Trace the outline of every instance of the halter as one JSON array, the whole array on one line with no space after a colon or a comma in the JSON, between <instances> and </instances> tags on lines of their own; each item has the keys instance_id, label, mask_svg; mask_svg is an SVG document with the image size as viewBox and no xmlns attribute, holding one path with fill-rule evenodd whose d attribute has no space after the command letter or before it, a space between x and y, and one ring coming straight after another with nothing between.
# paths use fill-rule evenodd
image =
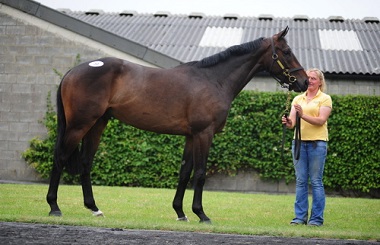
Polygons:
<instances>
[{"instance_id":1,"label":"halter","mask_svg":"<svg viewBox=\"0 0 380 245\"><path fill-rule=\"evenodd\" d=\"M272 55L272 59L273 61L271 66L269 72L273 77L274 79L278 81L282 88L288 88L288 92L285 112L284 113L284 114L286 118L289 114L290 96L290 85L297 81L297 78L290 73L304 69L301 67L290 69L290 70L285 68L285 67L279 59L277 52L276 54L273 38L271 40ZM298 113L296 115L296 122L295 127L296 125L295 134L295 139L294 158L298 161L300 155L301 137L301 133L300 124L301 122ZM288 85L285 85L286 83L282 81L271 72L272 70L273 65L276 61L277 63L282 70L283 75L288 78ZM284 151L285 137L286 130L286 126L284 123L283 128L282 148L282 152L281 156L284 163L285 163L285 160L283 155ZM298 83L295 84L299 87Z\"/></svg>"},{"instance_id":2,"label":"halter","mask_svg":"<svg viewBox=\"0 0 380 245\"><path fill-rule=\"evenodd\" d=\"M297 81L297 78L290 73L292 73L299 70L303 70L303 67L294 68L289 70L290 69L286 69L282 62L279 59L279 57L275 50L275 48L273 38L271 38L272 58L273 61L271 66L269 72L273 77L276 81L278 81L281 86L281 87L290 89L290 85ZM271 72L272 70L273 65L276 61L277 63L282 70L283 75L288 78L288 85L284 85L287 84L284 82ZM299 86L297 83L295 84L298 86Z\"/></svg>"}]
</instances>

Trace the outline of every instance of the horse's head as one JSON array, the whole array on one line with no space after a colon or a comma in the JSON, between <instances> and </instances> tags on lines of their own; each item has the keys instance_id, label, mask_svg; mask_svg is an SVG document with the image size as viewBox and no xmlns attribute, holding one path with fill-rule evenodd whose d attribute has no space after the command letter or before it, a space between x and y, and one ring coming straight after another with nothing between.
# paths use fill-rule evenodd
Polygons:
<instances>
[{"instance_id":1,"label":"horse's head","mask_svg":"<svg viewBox=\"0 0 380 245\"><path fill-rule=\"evenodd\" d=\"M267 57L271 57L270 62L267 58L266 66L268 71L282 86L294 91L298 92L302 92L307 90L308 84L308 77L305 71L300 64L290 48L287 43L285 37L289 29L287 26L284 30L275 35L271 38L269 38L270 42L270 49L268 49L268 55L264 55Z\"/></svg>"}]
</instances>

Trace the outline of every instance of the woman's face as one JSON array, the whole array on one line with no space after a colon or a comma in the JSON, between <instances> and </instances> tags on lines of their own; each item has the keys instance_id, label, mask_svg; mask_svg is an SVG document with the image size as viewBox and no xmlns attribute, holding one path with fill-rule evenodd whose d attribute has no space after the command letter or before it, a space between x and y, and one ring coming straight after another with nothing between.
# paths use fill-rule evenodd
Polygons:
<instances>
[{"instance_id":1,"label":"woman's face","mask_svg":"<svg viewBox=\"0 0 380 245\"><path fill-rule=\"evenodd\" d=\"M308 90L313 91L318 90L321 85L322 85L320 80L316 72L312 71L311 71L307 72L307 73L309 81Z\"/></svg>"}]
</instances>

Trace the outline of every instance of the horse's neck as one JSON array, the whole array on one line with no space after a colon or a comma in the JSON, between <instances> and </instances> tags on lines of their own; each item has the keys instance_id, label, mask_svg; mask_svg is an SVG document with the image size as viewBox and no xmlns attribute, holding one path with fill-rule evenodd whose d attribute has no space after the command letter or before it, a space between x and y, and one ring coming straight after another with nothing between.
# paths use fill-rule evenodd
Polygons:
<instances>
[{"instance_id":1,"label":"horse's neck","mask_svg":"<svg viewBox=\"0 0 380 245\"><path fill-rule=\"evenodd\" d=\"M247 84L257 72L262 71L263 69L262 65L258 63L260 57L257 55L253 56L248 54L243 56L221 63L217 69L218 80L227 93L231 94L234 99Z\"/></svg>"}]
</instances>

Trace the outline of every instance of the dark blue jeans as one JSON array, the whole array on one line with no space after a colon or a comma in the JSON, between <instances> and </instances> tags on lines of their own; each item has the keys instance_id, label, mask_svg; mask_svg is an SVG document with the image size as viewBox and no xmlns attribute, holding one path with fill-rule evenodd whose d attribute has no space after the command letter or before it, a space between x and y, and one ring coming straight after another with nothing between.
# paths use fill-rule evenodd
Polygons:
<instances>
[{"instance_id":1,"label":"dark blue jeans","mask_svg":"<svg viewBox=\"0 0 380 245\"><path fill-rule=\"evenodd\" d=\"M296 174L296 198L294 207L295 211L295 217L292 222L307 224L308 218L308 211L309 207L308 196L308 184L310 179L312 190L312 205L310 218L308 224L322 225L324 221L325 197L324 185L322 180L327 151L327 141L302 141L299 160L295 160L293 155L293 161ZM294 153L294 142L293 140L292 148Z\"/></svg>"}]
</instances>

